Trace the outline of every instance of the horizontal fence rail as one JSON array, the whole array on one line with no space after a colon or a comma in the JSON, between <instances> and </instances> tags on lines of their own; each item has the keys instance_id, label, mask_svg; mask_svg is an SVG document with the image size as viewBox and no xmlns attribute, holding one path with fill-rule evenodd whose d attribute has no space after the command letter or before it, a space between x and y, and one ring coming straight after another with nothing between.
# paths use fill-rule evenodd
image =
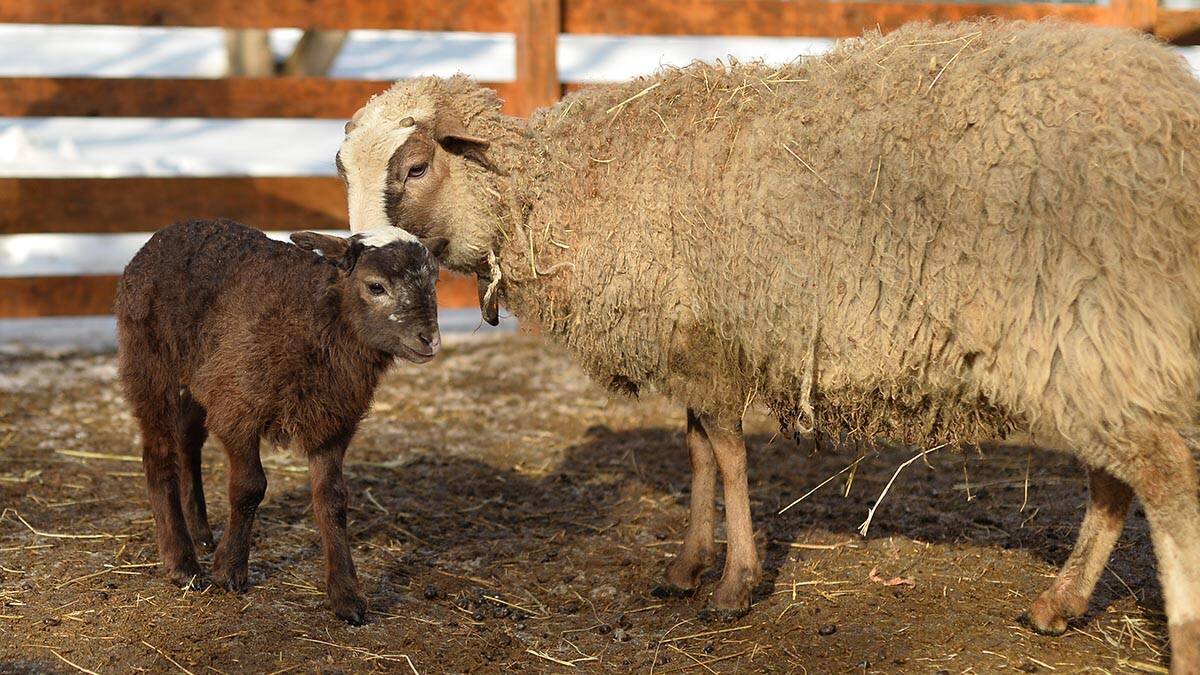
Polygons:
<instances>
[{"instance_id":1,"label":"horizontal fence rail","mask_svg":"<svg viewBox=\"0 0 1200 675\"><path fill-rule=\"evenodd\" d=\"M0 278L0 317L13 318L29 318L110 314L119 277L115 275L89 275L85 276L49 276ZM437 287L439 307L447 310L477 307L476 282L472 279L442 269Z\"/></svg>"},{"instance_id":2,"label":"horizontal fence rail","mask_svg":"<svg viewBox=\"0 0 1200 675\"><path fill-rule=\"evenodd\" d=\"M1200 10L1163 10L1152 0L1112 0L1108 5L1031 3L1019 4L904 2L823 2L812 0L439 0L314 2L310 0L216 0L197 4L174 0L54 1L0 0L0 23L129 25L227 28L388 29L514 33L516 45L516 82L487 84L498 91L509 114L527 115L580 85L559 81L556 45L560 34L847 37L875 27L886 32L911 21L954 21L983 16L1033 20L1049 17L1094 24L1134 27L1178 44L1200 44ZM339 179L323 177L181 177L177 178L0 178L0 234L149 232L180 219L225 216L268 230L345 229L345 194ZM0 116L267 118L346 118L390 82L319 78L174 78L0 77ZM116 276L0 277L0 318L110 313ZM473 280L444 273L438 297L443 307L474 307L476 288Z\"/></svg>"}]
</instances>

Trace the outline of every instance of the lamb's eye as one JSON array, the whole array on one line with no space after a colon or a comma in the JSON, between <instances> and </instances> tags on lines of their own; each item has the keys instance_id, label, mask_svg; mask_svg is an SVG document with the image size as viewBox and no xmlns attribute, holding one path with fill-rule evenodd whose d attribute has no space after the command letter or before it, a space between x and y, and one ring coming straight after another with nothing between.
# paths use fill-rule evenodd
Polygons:
<instances>
[{"instance_id":1,"label":"lamb's eye","mask_svg":"<svg viewBox=\"0 0 1200 675\"><path fill-rule=\"evenodd\" d=\"M421 178L427 171L428 167L428 163L421 163L411 167L408 172L408 178Z\"/></svg>"},{"instance_id":2,"label":"lamb's eye","mask_svg":"<svg viewBox=\"0 0 1200 675\"><path fill-rule=\"evenodd\" d=\"M375 296L381 296L386 292L384 286L378 283L370 283L367 287L370 293Z\"/></svg>"}]
</instances>

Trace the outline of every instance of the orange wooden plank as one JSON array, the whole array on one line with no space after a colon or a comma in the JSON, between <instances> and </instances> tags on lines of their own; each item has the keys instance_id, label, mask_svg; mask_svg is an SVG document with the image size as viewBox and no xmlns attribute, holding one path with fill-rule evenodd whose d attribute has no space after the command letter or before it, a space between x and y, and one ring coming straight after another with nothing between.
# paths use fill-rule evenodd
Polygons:
<instances>
[{"instance_id":1,"label":"orange wooden plank","mask_svg":"<svg viewBox=\"0 0 1200 675\"><path fill-rule=\"evenodd\" d=\"M886 32L914 20L937 22L962 20L980 16L994 16L1016 19L1035 19L1050 16L1091 23L1114 23L1116 19L1106 6L1075 4L963 4L944 2L881 3L877 2L822 2L815 0L643 0L632 2L612 2L608 0L563 0L563 32L587 34L733 35L844 37L860 35L864 29L878 26Z\"/></svg>"},{"instance_id":2,"label":"orange wooden plank","mask_svg":"<svg viewBox=\"0 0 1200 675\"><path fill-rule=\"evenodd\" d=\"M0 178L0 234L47 232L144 232L155 231L177 220L223 216L270 230L345 229L347 225L344 187L339 179L331 177L219 177L215 178L124 178L102 179L52 178Z\"/></svg>"},{"instance_id":3,"label":"orange wooden plank","mask_svg":"<svg viewBox=\"0 0 1200 675\"><path fill-rule=\"evenodd\" d=\"M0 278L0 318L32 318L37 317L111 314L118 276L90 276L86 277L28 277Z\"/></svg>"},{"instance_id":4,"label":"orange wooden plank","mask_svg":"<svg viewBox=\"0 0 1200 675\"><path fill-rule=\"evenodd\" d=\"M518 114L527 115L537 108L552 104L561 97L562 89L558 77L556 53L558 37L561 27L560 0L516 0L519 7L516 36L517 108Z\"/></svg>"},{"instance_id":5,"label":"orange wooden plank","mask_svg":"<svg viewBox=\"0 0 1200 675\"><path fill-rule=\"evenodd\" d=\"M93 276L0 277L0 318L34 318L41 317L99 315L111 314L118 275ZM443 309L457 309L477 307L476 282L472 279L443 270L438 286L439 307Z\"/></svg>"},{"instance_id":6,"label":"orange wooden plank","mask_svg":"<svg viewBox=\"0 0 1200 675\"><path fill-rule=\"evenodd\" d=\"M348 118L373 95L392 86L390 81L339 80L322 78L235 78L226 79L0 78L0 116L198 117L215 118ZM513 83L482 83L495 89L507 103L519 99L519 92Z\"/></svg>"},{"instance_id":7,"label":"orange wooden plank","mask_svg":"<svg viewBox=\"0 0 1200 675\"><path fill-rule=\"evenodd\" d=\"M1179 45L1200 45L1200 9L1194 10L1164 10L1160 9L1157 16L1155 32L1158 37Z\"/></svg>"},{"instance_id":8,"label":"orange wooden plank","mask_svg":"<svg viewBox=\"0 0 1200 675\"><path fill-rule=\"evenodd\" d=\"M399 29L437 31L511 32L514 24L513 6L511 2L487 0L408 0L389 2L374 0L342 0L338 2L316 2L312 0L207 0L201 3L182 0L148 0L105 2L90 0L0 0L0 23L91 24L157 26L216 26L230 28L257 28L290 27L321 29Z\"/></svg>"}]
</instances>

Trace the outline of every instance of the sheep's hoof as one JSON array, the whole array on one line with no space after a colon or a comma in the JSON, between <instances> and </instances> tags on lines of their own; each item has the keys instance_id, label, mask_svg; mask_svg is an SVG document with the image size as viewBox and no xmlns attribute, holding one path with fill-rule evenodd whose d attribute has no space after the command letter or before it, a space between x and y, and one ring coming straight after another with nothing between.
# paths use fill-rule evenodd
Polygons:
<instances>
[{"instance_id":1,"label":"sheep's hoof","mask_svg":"<svg viewBox=\"0 0 1200 675\"><path fill-rule=\"evenodd\" d=\"M727 624L735 622L745 616L749 613L749 608L741 609L728 609L713 607L709 607L701 610L698 614L699 619L707 623L722 623Z\"/></svg>"},{"instance_id":2,"label":"sheep's hoof","mask_svg":"<svg viewBox=\"0 0 1200 675\"><path fill-rule=\"evenodd\" d=\"M330 597L330 601L336 615L349 624L355 626L360 626L366 624L366 601L360 596L349 596L335 600Z\"/></svg>"},{"instance_id":3,"label":"sheep's hoof","mask_svg":"<svg viewBox=\"0 0 1200 675\"><path fill-rule=\"evenodd\" d=\"M1057 636L1064 634L1068 627L1069 620L1081 615L1086 611L1087 603L1086 599L1047 591L1039 595L1032 604L1029 610L1021 615L1020 621L1040 635Z\"/></svg>"},{"instance_id":4,"label":"sheep's hoof","mask_svg":"<svg viewBox=\"0 0 1200 675\"><path fill-rule=\"evenodd\" d=\"M1172 653L1171 662L1171 675L1194 675L1200 672L1200 620L1194 620L1187 623L1169 626L1170 636L1170 645Z\"/></svg>"},{"instance_id":5,"label":"sheep's hoof","mask_svg":"<svg viewBox=\"0 0 1200 675\"><path fill-rule=\"evenodd\" d=\"M711 609L723 617L739 618L748 613L750 609L753 584L746 581L738 583L730 579L723 579L716 588L709 604Z\"/></svg>"},{"instance_id":6,"label":"sheep's hoof","mask_svg":"<svg viewBox=\"0 0 1200 675\"><path fill-rule=\"evenodd\" d=\"M1068 620L1064 617L1059 616L1043 617L1039 620L1035 620L1029 611L1021 613L1018 617L1018 623L1028 628L1039 635L1054 637L1061 636L1066 632L1068 625Z\"/></svg>"},{"instance_id":7,"label":"sheep's hoof","mask_svg":"<svg viewBox=\"0 0 1200 675\"><path fill-rule=\"evenodd\" d=\"M696 588L688 589L677 586L668 582L655 586L651 591L652 596L660 599L679 598L689 598L694 596L697 590Z\"/></svg>"}]
</instances>

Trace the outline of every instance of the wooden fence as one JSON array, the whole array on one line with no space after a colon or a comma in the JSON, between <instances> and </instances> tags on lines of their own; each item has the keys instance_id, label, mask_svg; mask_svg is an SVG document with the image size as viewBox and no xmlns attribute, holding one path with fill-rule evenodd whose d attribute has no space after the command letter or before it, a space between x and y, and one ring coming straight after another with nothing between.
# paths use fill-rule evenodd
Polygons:
<instances>
[{"instance_id":1,"label":"wooden fence","mask_svg":"<svg viewBox=\"0 0 1200 675\"><path fill-rule=\"evenodd\" d=\"M733 35L845 37L876 26L886 31L913 20L949 21L981 16L1033 19L1049 16L1096 24L1132 26L1180 44L1200 43L1200 11L1163 11L1151 0L1111 0L1111 4L975 4L912 2L828 2L812 0L349 0L324 4L307 0L215 0L199 3L172 0L0 0L0 23L97 24L241 28L376 29L507 32L516 37L516 81L488 84L498 90L510 113L522 115L555 101L563 91L555 59L560 33L631 35ZM0 234L149 232L180 218L224 215L270 230L343 229L346 217L343 188L336 177L181 177L177 178L0 178ZM0 116L206 117L217 118L347 118L370 96L391 83L314 78L136 79L16 77L0 79ZM0 318L109 313L116 280L113 276L0 277ZM444 278L440 295L445 307L474 305L474 284L463 278Z\"/></svg>"}]
</instances>

